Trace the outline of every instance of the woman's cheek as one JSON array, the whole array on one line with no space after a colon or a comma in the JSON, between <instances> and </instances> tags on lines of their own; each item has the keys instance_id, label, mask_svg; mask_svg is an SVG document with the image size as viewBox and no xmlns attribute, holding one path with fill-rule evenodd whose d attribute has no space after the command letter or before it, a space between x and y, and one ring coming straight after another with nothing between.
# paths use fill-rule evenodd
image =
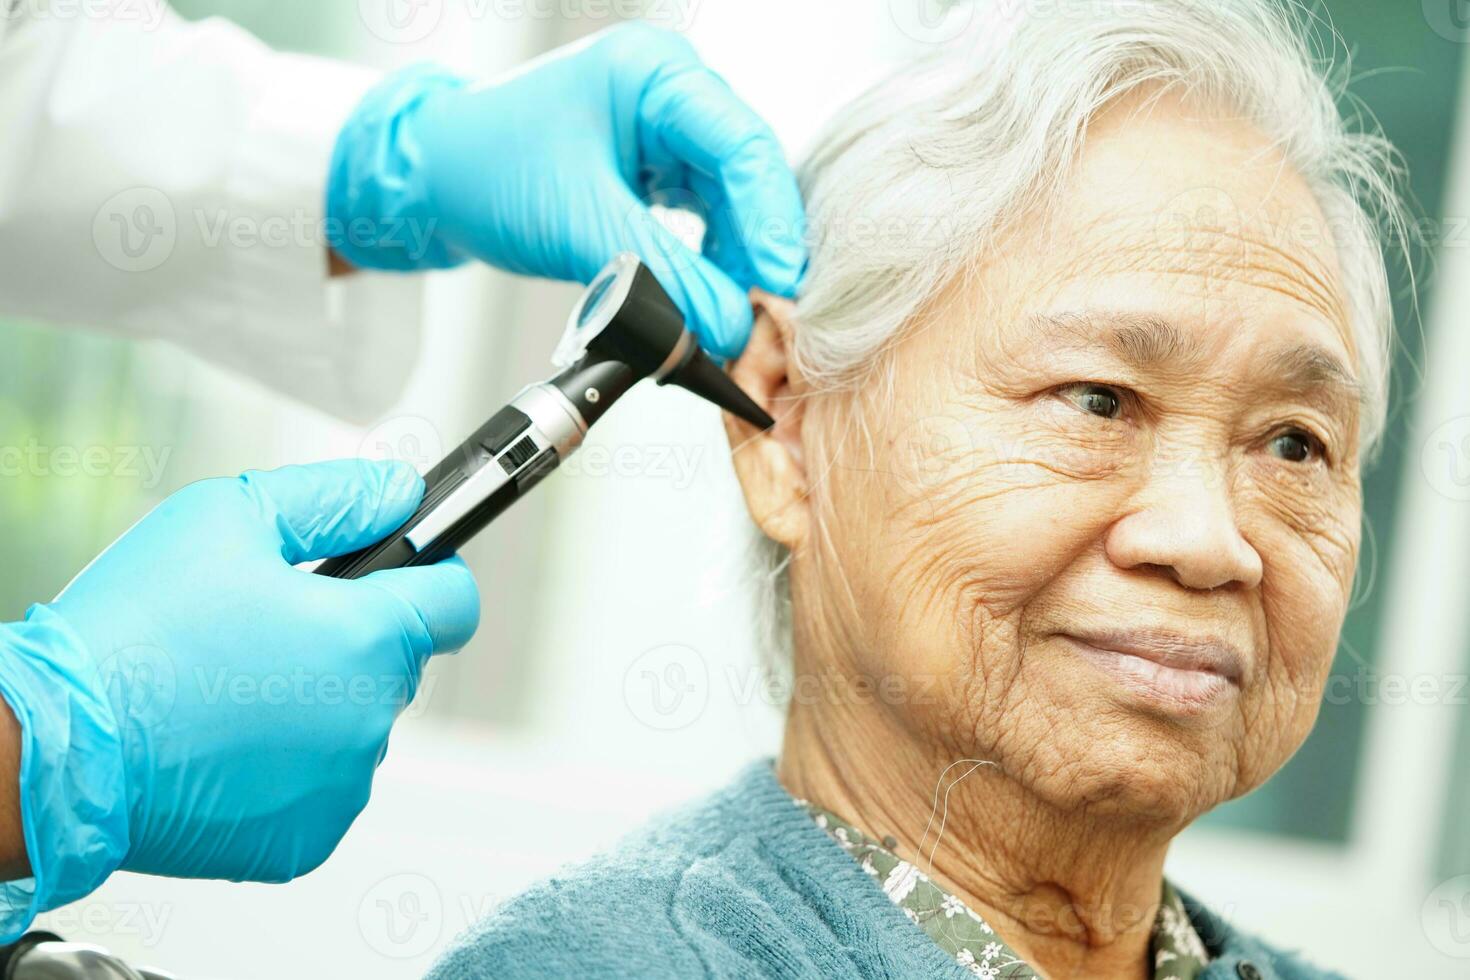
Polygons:
<instances>
[{"instance_id":1,"label":"woman's cheek","mask_svg":"<svg viewBox=\"0 0 1470 980\"><path fill-rule=\"evenodd\" d=\"M1249 696L1254 737L1263 742L1258 753L1268 774L1302 744L1316 719L1332 665L1351 592L1360 514L1350 493L1333 502L1329 493L1319 497L1312 508L1277 486L1276 492L1243 499L1239 504L1243 532L1263 558L1260 608L1266 640L1262 651L1265 657Z\"/></svg>"},{"instance_id":2,"label":"woman's cheek","mask_svg":"<svg viewBox=\"0 0 1470 980\"><path fill-rule=\"evenodd\" d=\"M1262 664L1251 690L1242 701L1248 750L1242 755L1249 769L1241 774L1242 792L1269 779L1303 744L1316 722L1333 660L1340 614L1321 605L1303 607L1293 588L1273 588L1263 580L1264 593L1262 606L1267 623L1266 663Z\"/></svg>"},{"instance_id":3,"label":"woman's cheek","mask_svg":"<svg viewBox=\"0 0 1470 980\"><path fill-rule=\"evenodd\" d=\"M1279 566L1279 575L1288 591L1303 591L1317 603L1336 600L1345 604L1351 591L1361 543L1361 487L1355 475L1343 475L1321 467L1296 467L1292 464L1261 458L1247 460L1235 490L1236 509L1248 540L1258 536L1263 542L1254 543L1264 562ZM1293 555L1290 562L1275 562L1276 555Z\"/></svg>"},{"instance_id":4,"label":"woman's cheek","mask_svg":"<svg viewBox=\"0 0 1470 980\"><path fill-rule=\"evenodd\" d=\"M1131 494L1139 464L1131 441L1085 425L1074 427L1038 421L1033 412L1021 419L1006 417L970 421L966 426L928 420L928 431L946 433L936 444L947 448L943 457L930 457L934 478L921 488L895 480L886 502L886 523L899 545L890 575L922 603L925 615L942 609L951 614L981 606L989 616L999 617L1016 608L1060 573L1089 540L1099 539Z\"/></svg>"},{"instance_id":5,"label":"woman's cheek","mask_svg":"<svg viewBox=\"0 0 1470 980\"><path fill-rule=\"evenodd\" d=\"M1332 662L1346 609L1348 595L1334 574L1323 567L1315 553L1300 539L1283 535L1284 540L1266 544L1263 566L1261 607L1264 615L1274 682L1289 684L1290 690L1278 690L1276 695L1294 701L1319 697L1323 682Z\"/></svg>"}]
</instances>

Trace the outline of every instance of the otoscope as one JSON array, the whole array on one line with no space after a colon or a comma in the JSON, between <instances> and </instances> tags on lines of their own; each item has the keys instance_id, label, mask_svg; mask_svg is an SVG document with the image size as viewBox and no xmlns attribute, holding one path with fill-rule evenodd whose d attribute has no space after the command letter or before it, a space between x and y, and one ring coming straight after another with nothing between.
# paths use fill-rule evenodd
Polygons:
<instances>
[{"instance_id":1,"label":"otoscope","mask_svg":"<svg viewBox=\"0 0 1470 980\"><path fill-rule=\"evenodd\" d=\"M565 331L552 356L552 365L564 369L548 380L527 386L425 476L426 489L420 505L406 523L388 537L364 549L324 561L316 569L318 574L353 579L381 569L433 564L449 556L528 491L579 447L587 432L625 392L644 377L685 388L765 431L775 423L703 352L678 309L650 271L630 252L615 257L590 283L571 312Z\"/></svg>"}]
</instances>

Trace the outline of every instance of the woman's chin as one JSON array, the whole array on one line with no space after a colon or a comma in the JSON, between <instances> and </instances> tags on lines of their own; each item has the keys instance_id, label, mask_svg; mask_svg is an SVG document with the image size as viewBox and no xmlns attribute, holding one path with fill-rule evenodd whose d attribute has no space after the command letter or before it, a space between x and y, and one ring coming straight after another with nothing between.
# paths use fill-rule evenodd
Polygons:
<instances>
[{"instance_id":1,"label":"woman's chin","mask_svg":"<svg viewBox=\"0 0 1470 980\"><path fill-rule=\"evenodd\" d=\"M1032 785L1031 790L1061 812L1082 813L1097 819L1121 818L1133 827L1154 826L1163 834L1171 836L1231 795L1226 787L1206 785L1211 781L1197 759L1175 747L1145 747L1148 743L1089 748L1085 761L1059 781L1044 780Z\"/></svg>"},{"instance_id":2,"label":"woman's chin","mask_svg":"<svg viewBox=\"0 0 1470 980\"><path fill-rule=\"evenodd\" d=\"M1243 736L1237 698L1205 711L1157 705L1150 694L1141 694L1110 678L1100 682L1111 686L1102 691L1090 668L1085 676L1074 672L1059 689L1039 690L1032 686L1030 724L1003 734L976 758L996 758L1006 772L1058 811L1083 811L1094 816L1122 816L1177 829L1241 792L1237 767Z\"/></svg>"}]
</instances>

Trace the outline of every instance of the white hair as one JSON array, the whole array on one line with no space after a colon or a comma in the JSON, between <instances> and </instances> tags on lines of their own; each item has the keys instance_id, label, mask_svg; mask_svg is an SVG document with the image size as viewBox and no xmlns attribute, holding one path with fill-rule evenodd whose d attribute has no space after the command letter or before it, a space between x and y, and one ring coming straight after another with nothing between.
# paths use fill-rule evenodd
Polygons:
<instances>
[{"instance_id":1,"label":"white hair","mask_svg":"<svg viewBox=\"0 0 1470 980\"><path fill-rule=\"evenodd\" d=\"M1385 425L1393 316L1383 247L1386 234L1402 234L1404 220L1394 186L1401 170L1396 154L1380 133L1349 128L1336 107L1345 73L1331 68L1332 32L1295 3L1264 0L993 0L958 12L971 20L961 36L910 61L835 114L801 168L800 178L813 238L809 270L799 299L793 358L815 393L854 386L929 301L1020 216L1044 213L1082 149L1087 125L1103 108L1132 92L1177 91L1243 117L1274 143L1316 196L1338 256L1364 396L1360 421L1362 459L1370 458ZM785 673L791 639L790 595L785 548L766 545L768 664ZM867 235L843 225L858 216Z\"/></svg>"}]
</instances>

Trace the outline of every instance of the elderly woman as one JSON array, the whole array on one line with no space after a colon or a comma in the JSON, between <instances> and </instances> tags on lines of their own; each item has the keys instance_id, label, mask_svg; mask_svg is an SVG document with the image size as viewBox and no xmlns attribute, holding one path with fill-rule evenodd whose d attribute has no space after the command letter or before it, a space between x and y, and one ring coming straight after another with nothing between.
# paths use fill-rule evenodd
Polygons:
<instances>
[{"instance_id":1,"label":"elderly woman","mask_svg":"<svg viewBox=\"0 0 1470 980\"><path fill-rule=\"evenodd\" d=\"M435 977L783 977L1316 978L1325 974L1238 931L1162 878L1169 842L1204 811L1262 785L1300 745L1313 725L1349 598L1360 541L1360 464L1383 425L1390 313L1376 215L1394 212L1383 142L1347 132L1301 36L1268 0L1140 0L1062 4L976 26L976 37L908 66L842 112L805 166L804 191L817 238L808 280L795 308L763 296L756 336L732 371L780 421L769 436L728 421L737 472L754 521L781 557L775 581L796 682L779 762L754 764L733 786L511 902L451 950Z\"/></svg>"}]
</instances>

